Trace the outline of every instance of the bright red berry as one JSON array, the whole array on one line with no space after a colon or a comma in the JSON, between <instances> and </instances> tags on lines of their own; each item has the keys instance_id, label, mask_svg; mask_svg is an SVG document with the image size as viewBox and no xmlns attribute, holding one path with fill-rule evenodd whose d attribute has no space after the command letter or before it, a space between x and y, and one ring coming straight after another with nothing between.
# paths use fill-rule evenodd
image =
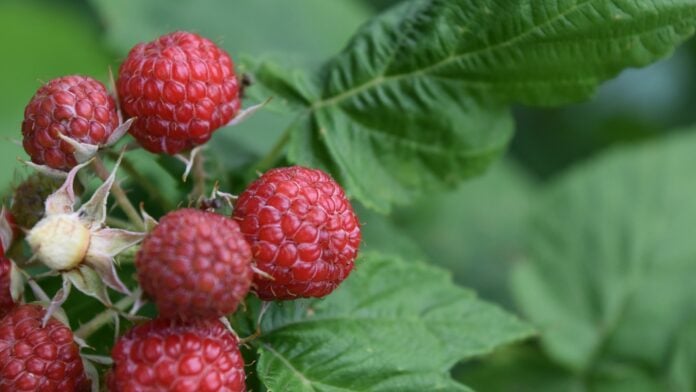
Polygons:
<instances>
[{"instance_id":1,"label":"bright red berry","mask_svg":"<svg viewBox=\"0 0 696 392\"><path fill-rule=\"evenodd\" d=\"M236 114L240 107L239 86L230 56L211 41L196 34L185 32L175 32L160 37L152 42L137 44L120 67L117 88L122 108L128 116L138 118L129 130L144 148L154 153L175 154L206 142L215 130L228 123Z\"/></svg>"},{"instance_id":2,"label":"bright red berry","mask_svg":"<svg viewBox=\"0 0 696 392\"><path fill-rule=\"evenodd\" d=\"M166 391L189 392L232 392L245 391L244 362L239 350L237 338L217 320L198 320L193 323L163 319L155 319L133 328L118 340L112 351L114 365L107 377L107 384L110 392L143 392Z\"/></svg>"},{"instance_id":3,"label":"bright red berry","mask_svg":"<svg viewBox=\"0 0 696 392\"><path fill-rule=\"evenodd\" d=\"M181 209L165 215L156 227L144 240L135 261L141 286L146 294L153 299L163 317L179 317L185 319L203 317L216 318L234 311L249 291L253 274L251 266L251 251L236 222L229 218L215 213L192 209Z\"/></svg>"},{"instance_id":4,"label":"bright red berry","mask_svg":"<svg viewBox=\"0 0 696 392\"><path fill-rule=\"evenodd\" d=\"M68 170L77 164L73 147L59 137L59 133L81 143L93 145L101 145L106 143L109 137L119 124L115 101L109 94L103 84L89 77L74 75L54 79L39 88L25 109L24 120L22 124L23 146L33 162L60 170Z\"/></svg>"},{"instance_id":5,"label":"bright red berry","mask_svg":"<svg viewBox=\"0 0 696 392\"><path fill-rule=\"evenodd\" d=\"M240 196L235 206L233 217L240 222L241 230L252 245L252 250L257 268L272 276L272 280L260 275L255 276L254 284L257 295L264 300L278 299L282 300L300 297L322 297L333 291L351 272L361 239L359 221L341 187L327 174L319 170L295 166L270 170L249 186Z\"/></svg>"},{"instance_id":6,"label":"bright red berry","mask_svg":"<svg viewBox=\"0 0 696 392\"><path fill-rule=\"evenodd\" d=\"M41 322L46 310L37 305L22 305L14 308L0 322L0 391L89 391L91 382L86 377L78 346L74 343L72 331L65 325L52 317L43 328Z\"/></svg>"},{"instance_id":7,"label":"bright red berry","mask_svg":"<svg viewBox=\"0 0 696 392\"><path fill-rule=\"evenodd\" d=\"M4 252L0 252L0 318L2 318L5 314L11 310L14 305L14 301L11 295L10 287L11 263L9 259L4 256Z\"/></svg>"}]
</instances>

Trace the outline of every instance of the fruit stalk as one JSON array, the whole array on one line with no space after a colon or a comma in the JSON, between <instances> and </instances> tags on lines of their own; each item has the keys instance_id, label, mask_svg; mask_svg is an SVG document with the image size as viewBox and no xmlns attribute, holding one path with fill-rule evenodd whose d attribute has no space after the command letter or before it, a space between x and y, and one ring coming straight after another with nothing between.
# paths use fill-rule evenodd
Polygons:
<instances>
[{"instance_id":1,"label":"fruit stalk","mask_svg":"<svg viewBox=\"0 0 696 392\"><path fill-rule=\"evenodd\" d=\"M113 314L118 311L124 311L136 301L136 295L130 295L125 297L114 304L112 308L107 309L98 314L88 322L80 326L80 328L75 331L74 335L82 339L86 339L102 327L113 319Z\"/></svg>"}]
</instances>

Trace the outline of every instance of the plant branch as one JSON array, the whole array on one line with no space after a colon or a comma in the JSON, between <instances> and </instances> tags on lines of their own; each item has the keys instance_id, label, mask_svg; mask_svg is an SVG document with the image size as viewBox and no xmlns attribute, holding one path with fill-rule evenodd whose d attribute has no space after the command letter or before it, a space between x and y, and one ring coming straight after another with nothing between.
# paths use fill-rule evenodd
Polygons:
<instances>
[{"instance_id":1,"label":"plant branch","mask_svg":"<svg viewBox=\"0 0 696 392\"><path fill-rule=\"evenodd\" d=\"M130 201L121 187L116 180L111 187L111 191L115 198L118 204L134 225L144 231L145 227L144 223L137 210ZM99 156L95 156L94 160L92 164L97 175L104 181L108 178L110 173L105 167L103 162Z\"/></svg>"},{"instance_id":2,"label":"plant branch","mask_svg":"<svg viewBox=\"0 0 696 392\"><path fill-rule=\"evenodd\" d=\"M121 300L114 304L112 308L107 309L98 314L88 322L79 327L74 335L82 339L86 339L106 324L111 321L114 314L124 311L136 301L136 295L131 295L121 299Z\"/></svg>"}]
</instances>

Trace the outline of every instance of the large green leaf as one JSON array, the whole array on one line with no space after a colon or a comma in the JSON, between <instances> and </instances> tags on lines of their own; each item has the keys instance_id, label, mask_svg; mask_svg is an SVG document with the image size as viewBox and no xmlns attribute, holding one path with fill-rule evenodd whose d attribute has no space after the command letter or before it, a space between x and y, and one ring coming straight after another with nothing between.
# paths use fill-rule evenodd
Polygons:
<instances>
[{"instance_id":1,"label":"large green leaf","mask_svg":"<svg viewBox=\"0 0 696 392\"><path fill-rule=\"evenodd\" d=\"M545 347L554 360L580 373L590 372L600 363L617 363L621 366L630 366L660 374L676 334L689 315L695 311L693 277L696 273L696 242L693 237L696 220L696 183L693 179L693 169L696 165L696 133L689 131L653 144L616 150L571 172L549 189L538 201L539 210L531 230L529 262L520 265L513 276L514 292L523 310L540 329Z\"/></svg>"},{"instance_id":2,"label":"large green leaf","mask_svg":"<svg viewBox=\"0 0 696 392\"><path fill-rule=\"evenodd\" d=\"M272 304L264 317L261 327L262 335L255 343L260 353L255 373L269 390L278 391L464 391L468 389L450 379L449 369L459 361L488 353L497 347L530 336L531 330L525 324L496 307L478 300L472 292L455 286L446 272L418 262L405 262L393 257L370 254L362 258L355 271L337 291L324 300L298 301Z\"/></svg>"},{"instance_id":3,"label":"large green leaf","mask_svg":"<svg viewBox=\"0 0 696 392\"><path fill-rule=\"evenodd\" d=\"M330 168L345 182L350 192L371 207L386 211L392 203L408 202L419 190L452 184L483 169L507 144L513 127L506 105L513 102L537 105L557 105L589 97L598 84L627 67L644 65L663 57L693 32L696 4L690 0L613 0L556 1L534 0L413 0L391 9L362 28L344 51L323 68L319 82L321 95L303 97L311 102L294 129L290 155L293 161ZM321 145L312 142L321 139Z\"/></svg>"}]
</instances>

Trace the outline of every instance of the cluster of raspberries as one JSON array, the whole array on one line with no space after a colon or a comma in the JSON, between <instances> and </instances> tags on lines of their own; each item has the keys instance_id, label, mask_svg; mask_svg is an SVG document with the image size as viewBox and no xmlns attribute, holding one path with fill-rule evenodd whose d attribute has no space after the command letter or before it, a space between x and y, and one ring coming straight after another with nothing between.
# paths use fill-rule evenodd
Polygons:
<instances>
[{"instance_id":1,"label":"cluster of raspberries","mask_svg":"<svg viewBox=\"0 0 696 392\"><path fill-rule=\"evenodd\" d=\"M236 201L231 217L210 210L185 208L166 213L144 239L135 259L138 280L146 297L156 304L159 317L134 327L119 338L112 350L113 365L105 379L109 391L245 391L244 363L236 336L220 319L234 312L250 291L265 301L328 296L353 270L361 238L359 222L342 188L327 174L319 170L296 166L271 169L249 185ZM114 132L130 118L130 133L142 147L153 153L176 154L207 142L215 130L228 124L240 111L240 88L230 56L210 40L193 33L177 32L135 46L119 69L115 99L100 82L86 76L68 76L55 79L42 86L27 105L22 125L23 145L34 164L65 172L83 161L75 149L81 145L95 146L95 151L109 144ZM36 304L21 304L11 296L10 280L13 264L4 254L8 243L0 246L0 338L0 391L89 391L90 383L71 329L53 315L45 321L46 309Z\"/></svg>"}]
</instances>

